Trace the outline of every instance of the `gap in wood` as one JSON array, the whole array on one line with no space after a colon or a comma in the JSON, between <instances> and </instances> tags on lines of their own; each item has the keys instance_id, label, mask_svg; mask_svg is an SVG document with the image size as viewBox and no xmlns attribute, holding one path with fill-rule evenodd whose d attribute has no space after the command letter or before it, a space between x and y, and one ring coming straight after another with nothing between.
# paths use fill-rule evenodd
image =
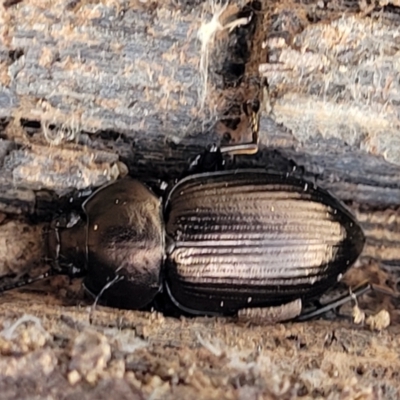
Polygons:
<instances>
[{"instance_id":1,"label":"gap in wood","mask_svg":"<svg viewBox=\"0 0 400 400\"><path fill-rule=\"evenodd\" d=\"M239 144L252 142L255 114L258 114L259 106L262 102L262 81L259 75L258 66L264 61L265 51L261 48L264 36L262 27L264 18L262 3L258 0L249 2L244 7L239 8L235 5L226 5L216 11L211 21L202 27L206 32L207 48L202 50L207 52L206 55L202 54L202 63L206 63L203 75L206 80L206 97L205 102L218 121L213 128L220 138L223 144ZM207 29L216 30L211 34Z\"/></svg>"}]
</instances>

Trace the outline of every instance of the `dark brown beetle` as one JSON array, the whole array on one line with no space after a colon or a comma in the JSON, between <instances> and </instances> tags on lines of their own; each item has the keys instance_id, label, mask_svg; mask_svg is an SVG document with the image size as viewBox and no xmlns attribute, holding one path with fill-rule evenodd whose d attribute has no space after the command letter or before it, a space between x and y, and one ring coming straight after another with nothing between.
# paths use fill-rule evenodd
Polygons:
<instances>
[{"instance_id":1,"label":"dark brown beetle","mask_svg":"<svg viewBox=\"0 0 400 400\"><path fill-rule=\"evenodd\" d=\"M160 291L164 292L180 310L189 314L263 316L270 309L277 320L293 318L301 312L301 304L319 295L335 284L361 253L365 240L361 228L342 203L324 190L290 176L270 174L262 170L237 170L192 175L178 182L169 193L165 205L139 181L127 178L97 190L82 206L88 220L68 229L56 229L48 241L52 257L62 264L71 263L86 271L84 283L87 290L109 306L140 309L150 304ZM291 310L280 316L286 304Z\"/></svg>"}]
</instances>

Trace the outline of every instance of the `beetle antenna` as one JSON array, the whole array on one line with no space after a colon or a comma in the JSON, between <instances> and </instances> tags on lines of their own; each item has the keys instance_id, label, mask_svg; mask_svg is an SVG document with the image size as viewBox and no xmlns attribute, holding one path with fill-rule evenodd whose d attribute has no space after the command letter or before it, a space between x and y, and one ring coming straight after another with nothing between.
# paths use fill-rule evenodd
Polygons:
<instances>
[{"instance_id":1,"label":"beetle antenna","mask_svg":"<svg viewBox=\"0 0 400 400\"><path fill-rule=\"evenodd\" d=\"M91 307L90 311L89 320L91 324L92 322L92 315L101 297L107 289L111 287L114 284L124 279L124 276L119 275L115 275L115 277L109 282L105 285L103 287L96 297Z\"/></svg>"},{"instance_id":2,"label":"beetle antenna","mask_svg":"<svg viewBox=\"0 0 400 400\"><path fill-rule=\"evenodd\" d=\"M302 314L295 319L295 321L305 321L321 315L342 305L350 301L356 301L357 297L372 291L381 293L392 296L397 298L398 294L383 287L378 285L367 282L358 286L355 290L350 290L350 293L342 296L337 299L330 302L316 309L306 313Z\"/></svg>"},{"instance_id":3,"label":"beetle antenna","mask_svg":"<svg viewBox=\"0 0 400 400\"><path fill-rule=\"evenodd\" d=\"M49 277L53 274L51 270L48 271L35 277L30 277L23 279L20 280L14 283L6 285L0 287L0 293L3 293L7 291L22 287L38 281L43 280Z\"/></svg>"},{"instance_id":4,"label":"beetle antenna","mask_svg":"<svg viewBox=\"0 0 400 400\"><path fill-rule=\"evenodd\" d=\"M92 306L93 310L95 308L97 304L104 292L114 284L124 279L124 277L119 275L116 275L113 280L112 280L105 285L103 287L99 293L96 297L94 302Z\"/></svg>"}]
</instances>

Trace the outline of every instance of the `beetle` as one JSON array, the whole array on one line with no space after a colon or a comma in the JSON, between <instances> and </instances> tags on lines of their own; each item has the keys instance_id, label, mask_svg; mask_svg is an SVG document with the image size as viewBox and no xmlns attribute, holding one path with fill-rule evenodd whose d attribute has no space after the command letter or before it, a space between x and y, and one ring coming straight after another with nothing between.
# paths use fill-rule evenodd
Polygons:
<instances>
[{"instance_id":1,"label":"beetle","mask_svg":"<svg viewBox=\"0 0 400 400\"><path fill-rule=\"evenodd\" d=\"M140 181L127 177L96 190L82 205L86 218L69 228L58 227L51 230L48 239L49 254L59 265L73 265L85 273L84 284L87 291L108 306L132 309L142 309L152 304L160 292L181 311L191 315L233 315L278 320L292 319L301 313L302 305L319 296L336 283L362 252L365 240L362 230L349 210L336 198L323 189L290 175L271 174L259 169L241 169L193 174L177 182L163 201Z\"/></svg>"}]
</instances>

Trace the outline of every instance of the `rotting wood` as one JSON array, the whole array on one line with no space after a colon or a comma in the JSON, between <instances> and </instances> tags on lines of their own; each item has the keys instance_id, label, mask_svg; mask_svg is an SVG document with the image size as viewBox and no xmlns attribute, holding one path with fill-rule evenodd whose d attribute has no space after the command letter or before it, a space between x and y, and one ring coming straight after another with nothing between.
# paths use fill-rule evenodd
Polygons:
<instances>
[{"instance_id":1,"label":"rotting wood","mask_svg":"<svg viewBox=\"0 0 400 400\"><path fill-rule=\"evenodd\" d=\"M4 214L4 218L1 222L0 237L0 257L1 261L0 270L0 276L14 275L21 275L43 264L43 260L45 241L40 239L43 237L43 224L33 225L23 219L8 219ZM1 284L4 285L4 280Z\"/></svg>"},{"instance_id":2,"label":"rotting wood","mask_svg":"<svg viewBox=\"0 0 400 400\"><path fill-rule=\"evenodd\" d=\"M77 135L82 143L92 148L106 148L118 154L132 173L140 176L177 177L190 159L209 143L222 141L210 131L212 110L201 110L202 77L200 72L201 44L197 37L200 27L211 20L210 7L205 14L201 1L190 8L166 2L158 4L103 3L99 6L89 3L54 3L45 14L36 2L22 3L5 9L1 48L2 62L1 111L4 118L13 118L4 129L3 135L24 143L43 141L43 132L53 136L53 140ZM399 121L396 112L398 92L395 76L398 8L394 2L365 11L358 2L337 2L326 7L316 2L304 4L287 2L269 2L263 10L264 21L254 40L262 46L262 38L268 54L264 63L262 50L253 44L252 54L259 52L248 64L248 80L253 81L255 63L260 62L260 69L267 82L270 102L270 115L263 108L260 133L262 146L275 149L310 172L319 176L319 182L341 198L380 207L397 204L400 193L398 178ZM58 57L40 59L41 51L47 54L57 53ZM233 135L230 130L216 130L227 138ZM236 141L247 131L238 129ZM384 54L376 55L382 43ZM221 60L215 60L215 68L221 64ZM233 126L233 117L226 124ZM347 33L354 27L354 34Z\"/></svg>"},{"instance_id":3,"label":"rotting wood","mask_svg":"<svg viewBox=\"0 0 400 400\"><path fill-rule=\"evenodd\" d=\"M146 181L177 178L189 160L211 142L231 139L247 141L248 124L243 113L243 101L257 98L261 76L253 76L257 62L268 85L266 92L270 108L261 110L261 153L253 160L240 162L263 164L291 159L306 170L306 177L317 175L317 182L348 202L367 233L367 243L359 266L347 280L352 285L367 277L395 286L399 263L399 160L398 81L389 82L398 67L398 1L372 2L370 6L361 1L265 1L254 39L245 82L255 82L232 109L242 115L231 114L225 100L235 98L235 87L221 99L214 90L202 109L201 96L204 85L200 68L201 44L196 36L201 26L212 20L212 10L206 2L119 2L53 1L44 9L42 0L5 2L0 17L0 123L2 168L0 175L2 211L6 214L28 214L47 207L54 198L37 189L55 187L31 176L18 175L18 167L33 159L32 170L45 173L40 155L59 158L63 167L71 164L72 153L82 160L87 152L107 154L110 168L117 163L116 154L131 173ZM154 314L97 308L89 324L89 312L76 304L90 305L72 291L67 282L53 279L41 286L3 294L0 309L2 329L26 313L39 317L44 331L33 322L25 322L14 338L0 340L5 379L0 380L4 398L41 396L95 398L114 390L115 396L167 398L295 398L302 395L353 399L398 398L398 325L378 335L341 321L252 327L215 319L174 320ZM89 329L106 336L112 356L91 387L85 381L93 382L75 355L74 371L69 370L77 335ZM219 30L214 65L220 65L221 44L229 43L229 31ZM234 1L221 23L230 23L229 15L245 6L245 1ZM64 169L64 189L70 188L77 177ZM392 310L393 303L371 296L367 300ZM355 72L359 65L363 75L355 90ZM253 44L265 41L267 56ZM237 123L240 128L232 131L224 129ZM8 238L7 224L0 225ZM20 178L15 188L14 173ZM66 145L67 139L78 143Z\"/></svg>"},{"instance_id":4,"label":"rotting wood","mask_svg":"<svg viewBox=\"0 0 400 400\"><path fill-rule=\"evenodd\" d=\"M200 108L204 84L200 71L201 45L198 36L199 29L212 19L211 8L198 1L189 7L168 2L152 3L103 3L99 5L83 2L56 2L44 13L37 2L22 3L6 8L3 14L2 64L1 111L4 118L14 118L2 134L20 142L43 141L44 131L55 140L76 135L91 148L107 148L119 154L132 174L156 176L165 179L169 170L172 177L178 176L190 159L207 144L222 141L210 129L218 92L204 103L212 109ZM398 90L393 74L396 70L397 5L392 3L366 10L356 1L336 2L326 7L317 2L299 3L267 2L258 20L245 81L260 83L254 76L254 65L258 64L267 82L271 111L269 115L263 109L260 133L262 145L276 149L311 173L320 175L320 183L342 198L376 206L396 204L400 195L397 159L399 128L396 106ZM223 59L214 56L210 75L216 88ZM225 54L231 47L227 31L222 30L214 45L219 54L224 54L220 41L226 40ZM237 141L246 134L246 129L236 129L236 138L230 129L217 129L218 133ZM221 24L229 25L231 14L246 2L233 2ZM242 97L243 88L239 87L226 94L225 98ZM231 115L226 122L230 127L241 123ZM263 63L262 41L268 54ZM385 52L376 57L381 42ZM356 84L357 72L365 77ZM21 121L19 133L12 129ZM389 85L386 89L379 76ZM348 34L354 25L354 34ZM27 131L35 137L26 136Z\"/></svg>"}]
</instances>

